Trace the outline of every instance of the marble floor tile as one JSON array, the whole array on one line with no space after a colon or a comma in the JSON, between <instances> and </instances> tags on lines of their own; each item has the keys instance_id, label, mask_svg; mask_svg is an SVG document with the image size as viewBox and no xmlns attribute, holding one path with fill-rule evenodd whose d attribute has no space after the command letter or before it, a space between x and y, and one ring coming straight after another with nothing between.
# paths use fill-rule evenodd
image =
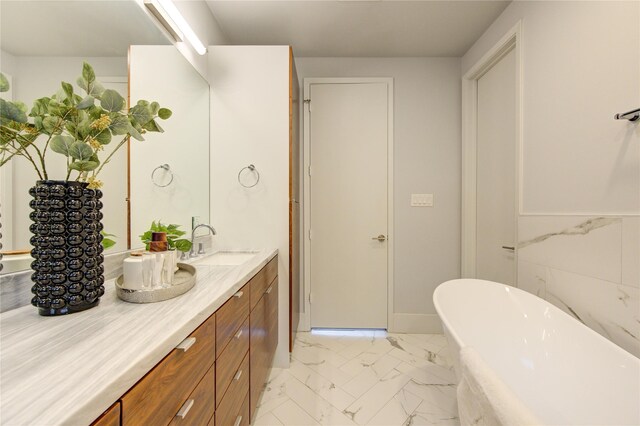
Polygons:
<instances>
[{"instance_id":1,"label":"marble floor tile","mask_svg":"<svg viewBox=\"0 0 640 426\"><path fill-rule=\"evenodd\" d=\"M342 412L346 414L352 418L355 423L362 425L366 425L396 393L406 385L411 378L394 369L382 378L370 389Z\"/></svg>"},{"instance_id":2,"label":"marble floor tile","mask_svg":"<svg viewBox=\"0 0 640 426\"><path fill-rule=\"evenodd\" d=\"M414 425L458 425L455 378L446 341L443 335L397 334L379 330L315 330L310 333L298 333L289 369L272 369L257 410L255 424L259 426L306 425L383 425L387 426Z\"/></svg>"},{"instance_id":3,"label":"marble floor tile","mask_svg":"<svg viewBox=\"0 0 640 426\"><path fill-rule=\"evenodd\" d=\"M338 367L346 363L349 359L342 356L320 343L315 344L303 343L298 343L294 348L292 355L293 357L308 366L326 364Z\"/></svg>"},{"instance_id":4,"label":"marble floor tile","mask_svg":"<svg viewBox=\"0 0 640 426\"><path fill-rule=\"evenodd\" d=\"M273 410L272 414L285 426L295 426L318 425L319 423L317 422L307 413L292 400L290 400Z\"/></svg>"},{"instance_id":5,"label":"marble floor tile","mask_svg":"<svg viewBox=\"0 0 640 426\"><path fill-rule=\"evenodd\" d=\"M356 425L348 417L323 398L319 398L318 394L314 392L295 378L291 378L287 383L287 395L308 414L321 424L352 425Z\"/></svg>"},{"instance_id":6,"label":"marble floor tile","mask_svg":"<svg viewBox=\"0 0 640 426\"><path fill-rule=\"evenodd\" d=\"M430 352L437 353L441 350L446 346L446 341L443 342L441 339L436 338L432 335L401 334L395 334L391 335L396 338L397 341L410 343L412 345L420 348Z\"/></svg>"},{"instance_id":7,"label":"marble floor tile","mask_svg":"<svg viewBox=\"0 0 640 426\"><path fill-rule=\"evenodd\" d=\"M368 422L367 425L374 425L383 426L404 424L422 402L421 398L418 397L403 389L402 389Z\"/></svg>"},{"instance_id":8,"label":"marble floor tile","mask_svg":"<svg viewBox=\"0 0 640 426\"><path fill-rule=\"evenodd\" d=\"M420 426L424 425L447 426L456 426L460 425L457 413L453 414L442 410L435 406L423 400L418 407L408 418L403 426Z\"/></svg>"},{"instance_id":9,"label":"marble floor tile","mask_svg":"<svg viewBox=\"0 0 640 426\"><path fill-rule=\"evenodd\" d=\"M357 398L361 396L369 390L398 365L402 362L396 358L385 355L372 364L368 364L359 357L349 362L352 371L359 371L353 379L342 386L345 391Z\"/></svg>"},{"instance_id":10,"label":"marble floor tile","mask_svg":"<svg viewBox=\"0 0 640 426\"><path fill-rule=\"evenodd\" d=\"M445 366L448 366L448 361L437 354L445 347L438 342L421 342L414 339L412 342L410 335L405 336L403 335L390 335L387 339L391 342L394 352L402 351L411 356L429 361L429 362Z\"/></svg>"},{"instance_id":11,"label":"marble floor tile","mask_svg":"<svg viewBox=\"0 0 640 426\"><path fill-rule=\"evenodd\" d=\"M280 421L270 412L259 417L254 421L253 426L281 426L284 424Z\"/></svg>"},{"instance_id":12,"label":"marble floor tile","mask_svg":"<svg viewBox=\"0 0 640 426\"><path fill-rule=\"evenodd\" d=\"M417 382L426 384L443 385L450 385L456 383L455 373L448 369L438 365L429 364L429 363L418 365L413 365L403 362L402 362L395 368Z\"/></svg>"},{"instance_id":13,"label":"marble floor tile","mask_svg":"<svg viewBox=\"0 0 640 426\"><path fill-rule=\"evenodd\" d=\"M313 370L293 358L290 364L290 374L301 382L312 391L326 400L339 410L343 410L356 399L329 380L324 378Z\"/></svg>"},{"instance_id":14,"label":"marble floor tile","mask_svg":"<svg viewBox=\"0 0 640 426\"><path fill-rule=\"evenodd\" d=\"M290 377L289 369L280 369L274 368L271 371L263 393L258 405L258 409L256 418L269 413L274 409L286 402L289 398L286 393L286 382Z\"/></svg>"},{"instance_id":15,"label":"marble floor tile","mask_svg":"<svg viewBox=\"0 0 640 426\"><path fill-rule=\"evenodd\" d=\"M411 379L404 388L406 390L416 395L432 406L438 407L442 412L453 417L453 416L457 416L457 409L456 386L452 384L448 385L422 383L413 379Z\"/></svg>"},{"instance_id":16,"label":"marble floor tile","mask_svg":"<svg viewBox=\"0 0 640 426\"><path fill-rule=\"evenodd\" d=\"M372 361L364 354L360 354L360 356L354 358L343 365L340 369L351 376L355 377L364 371L370 369L374 370L380 377L384 376L386 374L398 364L400 360L385 354L373 361Z\"/></svg>"}]
</instances>

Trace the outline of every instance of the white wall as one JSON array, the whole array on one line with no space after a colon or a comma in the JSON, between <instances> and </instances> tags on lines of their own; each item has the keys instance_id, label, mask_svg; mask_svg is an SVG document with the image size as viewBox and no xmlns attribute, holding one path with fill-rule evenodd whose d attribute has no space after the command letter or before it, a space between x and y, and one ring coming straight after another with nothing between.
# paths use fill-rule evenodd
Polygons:
<instances>
[{"instance_id":1,"label":"white wall","mask_svg":"<svg viewBox=\"0 0 640 426\"><path fill-rule=\"evenodd\" d=\"M435 332L441 329L432 301L433 290L442 282L459 277L460 269L460 167L461 147L460 116L461 112L460 73L460 60L456 58L296 58L296 64L301 85L306 77L392 77L394 81L394 204L395 258L394 279L395 283L394 302L394 330L401 332ZM410 207L410 193L434 193L434 208Z\"/></svg>"},{"instance_id":2,"label":"white wall","mask_svg":"<svg viewBox=\"0 0 640 426\"><path fill-rule=\"evenodd\" d=\"M524 113L523 212L535 214L573 213L578 214L640 214L640 150L638 126L612 119L614 114L639 107L640 101L640 3L633 1L518 1L512 3L486 32L462 58L463 75L519 19L523 19L523 107Z\"/></svg>"},{"instance_id":3,"label":"white wall","mask_svg":"<svg viewBox=\"0 0 640 426\"><path fill-rule=\"evenodd\" d=\"M218 247L230 249L275 248L279 249L279 342L273 366L288 367L288 356L289 250L289 192L289 46L209 46L209 79L211 87L211 174L212 224L219 234L215 240ZM252 163L260 173L260 182L253 188L243 188L237 180L238 171Z\"/></svg>"},{"instance_id":4,"label":"white wall","mask_svg":"<svg viewBox=\"0 0 640 426\"><path fill-rule=\"evenodd\" d=\"M198 216L203 223L209 223L209 85L173 46L131 46L130 57L131 99L133 103L140 99L159 102L160 106L172 109L173 115L167 120L157 119L158 124L164 129L164 133L145 133L143 142L131 139L131 224L132 248L142 247L139 235L148 230L152 221L160 220L165 224L179 224L190 237L192 216ZM172 173L173 181L166 187L155 186L151 178L154 169L163 164L170 165L171 175L163 170L156 171L155 178L160 185L168 184Z\"/></svg>"},{"instance_id":5,"label":"white wall","mask_svg":"<svg viewBox=\"0 0 640 426\"><path fill-rule=\"evenodd\" d=\"M14 56L13 89L14 100L19 100L25 103L30 109L34 100L41 97L54 95L61 87L59 82L64 81L73 84L76 91L80 91L75 82L81 74L83 61L89 62L94 68L98 79L106 76L127 78L127 59L123 57L36 57ZM105 230L118 236L116 245L109 252L114 252L126 249L126 206L124 202L126 195L126 150L122 149L99 177L105 182L103 204ZM29 206L30 196L27 191L37 181L37 175L29 162L21 157L13 159L13 214L14 222L12 232L14 249L24 249L30 247L29 239L32 235L29 230L30 220L28 214L31 210ZM66 174L65 157L59 154L48 152L46 157L50 179L64 179Z\"/></svg>"},{"instance_id":6,"label":"white wall","mask_svg":"<svg viewBox=\"0 0 640 426\"><path fill-rule=\"evenodd\" d=\"M6 74L14 75L17 69L17 60L15 56L1 49L0 50L0 69Z\"/></svg>"},{"instance_id":7,"label":"white wall","mask_svg":"<svg viewBox=\"0 0 640 426\"><path fill-rule=\"evenodd\" d=\"M522 19L523 85L523 210L519 219L518 286L547 299L595 330L636 355L640 355L640 126L626 121L615 121L613 114L640 107L640 3L631 1L581 2L557 2L519 1L512 3L462 58L463 74L475 64L518 20Z\"/></svg>"}]
</instances>

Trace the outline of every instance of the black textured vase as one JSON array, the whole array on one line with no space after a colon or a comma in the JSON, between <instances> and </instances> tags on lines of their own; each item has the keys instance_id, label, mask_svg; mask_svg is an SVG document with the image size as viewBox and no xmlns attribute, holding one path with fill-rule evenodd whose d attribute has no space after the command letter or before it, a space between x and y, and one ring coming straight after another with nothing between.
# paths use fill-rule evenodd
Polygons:
<instances>
[{"instance_id":1,"label":"black textured vase","mask_svg":"<svg viewBox=\"0 0 640 426\"><path fill-rule=\"evenodd\" d=\"M31 304L39 308L39 314L45 316L62 315L82 311L98 305L99 299L104 293L104 277L102 237L101 190L87 189L87 183L46 180L37 182L29 191L34 198L30 203L31 209L30 218L34 222L29 228L34 235L31 239L33 261L31 266L34 271L32 275L34 297Z\"/></svg>"}]
</instances>

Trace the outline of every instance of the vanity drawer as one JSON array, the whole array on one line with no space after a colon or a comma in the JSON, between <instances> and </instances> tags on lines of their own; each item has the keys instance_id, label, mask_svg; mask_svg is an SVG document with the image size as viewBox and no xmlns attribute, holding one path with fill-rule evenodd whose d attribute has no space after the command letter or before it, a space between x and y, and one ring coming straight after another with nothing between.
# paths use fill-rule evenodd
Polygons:
<instances>
[{"instance_id":1,"label":"vanity drawer","mask_svg":"<svg viewBox=\"0 0 640 426\"><path fill-rule=\"evenodd\" d=\"M249 425L250 421L249 416L249 393L247 392L244 394L235 394L231 395L227 394L220 405L216 410L215 415L215 424L222 426L244 426Z\"/></svg>"},{"instance_id":2,"label":"vanity drawer","mask_svg":"<svg viewBox=\"0 0 640 426\"><path fill-rule=\"evenodd\" d=\"M249 318L247 317L245 321L233 337L217 360L216 363L216 407L219 405L229 386L233 383L239 383L233 380L241 369L242 371L241 376L249 376L248 364L245 368L241 365L249 349ZM240 382L244 381L244 377L240 377Z\"/></svg>"},{"instance_id":3,"label":"vanity drawer","mask_svg":"<svg viewBox=\"0 0 640 426\"><path fill-rule=\"evenodd\" d=\"M205 424L213 416L215 409L214 401L215 383L215 366L212 366L208 371L195 389L183 405L170 423L171 426L184 425L190 425L197 426Z\"/></svg>"},{"instance_id":4,"label":"vanity drawer","mask_svg":"<svg viewBox=\"0 0 640 426\"><path fill-rule=\"evenodd\" d=\"M268 288L272 281L278 274L278 256L276 256L250 280L251 288L251 293L250 297L251 309L252 310Z\"/></svg>"},{"instance_id":5,"label":"vanity drawer","mask_svg":"<svg viewBox=\"0 0 640 426\"><path fill-rule=\"evenodd\" d=\"M122 397L122 422L124 426L137 425L165 425L169 423L180 409L208 369L212 366L215 358L215 338L216 328L215 315L214 314L159 363L142 379Z\"/></svg>"},{"instance_id":6,"label":"vanity drawer","mask_svg":"<svg viewBox=\"0 0 640 426\"><path fill-rule=\"evenodd\" d=\"M216 312L216 358L218 358L227 345L231 340L247 317L249 313L250 283L247 283L242 289L237 292L221 307Z\"/></svg>"},{"instance_id":7,"label":"vanity drawer","mask_svg":"<svg viewBox=\"0 0 640 426\"><path fill-rule=\"evenodd\" d=\"M216 405L217 409L220 409L227 399L242 398L243 395L249 391L250 381L250 361L248 352L241 361L234 373L224 395L219 399L220 403Z\"/></svg>"}]
</instances>

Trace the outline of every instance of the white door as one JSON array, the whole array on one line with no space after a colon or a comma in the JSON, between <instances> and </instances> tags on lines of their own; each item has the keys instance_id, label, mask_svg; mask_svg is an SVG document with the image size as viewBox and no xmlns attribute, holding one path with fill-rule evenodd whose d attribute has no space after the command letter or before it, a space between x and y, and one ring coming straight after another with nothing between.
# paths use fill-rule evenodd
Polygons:
<instances>
[{"instance_id":1,"label":"white door","mask_svg":"<svg viewBox=\"0 0 640 426\"><path fill-rule=\"evenodd\" d=\"M515 50L510 51L478 80L477 91L478 108L477 123L477 206L476 277L515 286L516 278L515 251L516 228L515 215L516 199L516 160L515 156L516 140L516 71Z\"/></svg>"},{"instance_id":2,"label":"white door","mask_svg":"<svg viewBox=\"0 0 640 426\"><path fill-rule=\"evenodd\" d=\"M311 232L310 251L311 327L346 328L387 328L387 212L388 86L386 82L311 84L306 98L310 100L310 228Z\"/></svg>"}]
</instances>

